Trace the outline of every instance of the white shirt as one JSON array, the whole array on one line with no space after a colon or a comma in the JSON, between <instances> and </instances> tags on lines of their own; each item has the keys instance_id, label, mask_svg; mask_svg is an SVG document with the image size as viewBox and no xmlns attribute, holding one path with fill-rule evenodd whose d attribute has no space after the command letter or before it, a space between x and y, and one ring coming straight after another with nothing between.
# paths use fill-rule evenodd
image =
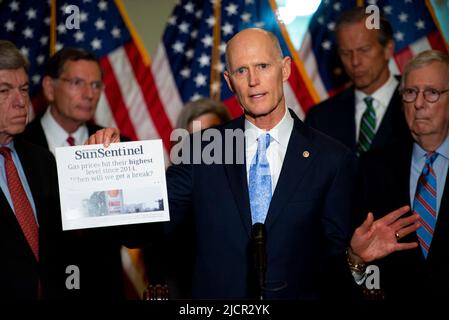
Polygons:
<instances>
[{"instance_id":1,"label":"white shirt","mask_svg":"<svg viewBox=\"0 0 449 320\"><path fill-rule=\"evenodd\" d=\"M52 115L50 111L50 107L48 107L47 110L41 119L41 124L48 143L49 149L54 155L55 147L70 146L66 140L69 135L57 122ZM87 140L89 136L86 124L84 124L77 129L74 133L70 134L75 140L75 145L82 145Z\"/></svg>"},{"instance_id":2,"label":"white shirt","mask_svg":"<svg viewBox=\"0 0 449 320\"><path fill-rule=\"evenodd\" d=\"M397 79L390 73L390 76L386 83L383 85L371 95L370 95L373 99L373 107L375 111L376 115L376 126L375 131L377 132L383 118L388 107L390 101L399 83ZM365 93L359 90L355 90L355 113L356 135L356 141L358 141L360 128L360 124L363 114L367 108L364 98L368 96Z\"/></svg>"},{"instance_id":3,"label":"white shirt","mask_svg":"<svg viewBox=\"0 0 449 320\"><path fill-rule=\"evenodd\" d=\"M269 163L272 181L272 191L273 195L281 171L287 148L293 127L294 121L287 107L283 118L275 127L268 131L263 130L257 127L249 121L245 119L245 151L246 159L247 181L249 181L249 174L250 166L257 151L257 139L261 134L268 133L271 135L272 139L267 150L267 159Z\"/></svg>"}]
</instances>

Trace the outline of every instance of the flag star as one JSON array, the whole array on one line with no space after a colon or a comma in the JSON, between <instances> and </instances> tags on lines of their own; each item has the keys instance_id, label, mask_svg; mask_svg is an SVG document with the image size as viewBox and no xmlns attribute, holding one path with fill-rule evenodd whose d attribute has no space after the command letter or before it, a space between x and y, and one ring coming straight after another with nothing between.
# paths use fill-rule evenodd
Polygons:
<instances>
[{"instance_id":1,"label":"flag star","mask_svg":"<svg viewBox=\"0 0 449 320\"><path fill-rule=\"evenodd\" d=\"M188 49L185 53L186 58L189 60L191 60L193 58L194 54L194 50L190 48L191 49Z\"/></svg>"},{"instance_id":2,"label":"flag star","mask_svg":"<svg viewBox=\"0 0 449 320\"><path fill-rule=\"evenodd\" d=\"M190 98L190 101L195 101L200 99L204 96L201 95L197 92Z\"/></svg>"},{"instance_id":3,"label":"flag star","mask_svg":"<svg viewBox=\"0 0 449 320\"><path fill-rule=\"evenodd\" d=\"M64 3L60 8L61 12L64 14L68 5L68 3Z\"/></svg>"},{"instance_id":4,"label":"flag star","mask_svg":"<svg viewBox=\"0 0 449 320\"><path fill-rule=\"evenodd\" d=\"M33 36L33 29L29 28L31 27L27 27L22 31L22 35L23 34L25 38L32 38Z\"/></svg>"},{"instance_id":5,"label":"flag star","mask_svg":"<svg viewBox=\"0 0 449 320\"><path fill-rule=\"evenodd\" d=\"M226 7L225 8L226 12L227 10L227 15L236 15L237 13L238 6L233 3L231 3Z\"/></svg>"},{"instance_id":6,"label":"flag star","mask_svg":"<svg viewBox=\"0 0 449 320\"><path fill-rule=\"evenodd\" d=\"M233 34L233 25L228 22L226 22L222 27L222 31L225 36L228 35Z\"/></svg>"},{"instance_id":7,"label":"flag star","mask_svg":"<svg viewBox=\"0 0 449 320\"><path fill-rule=\"evenodd\" d=\"M177 41L172 45L172 49L176 52L174 53L182 53L184 49L184 44L179 41Z\"/></svg>"},{"instance_id":8,"label":"flag star","mask_svg":"<svg viewBox=\"0 0 449 320\"><path fill-rule=\"evenodd\" d=\"M372 5L376 5L377 4L377 0L368 0L368 2L367 0L368 4Z\"/></svg>"},{"instance_id":9,"label":"flag star","mask_svg":"<svg viewBox=\"0 0 449 320\"><path fill-rule=\"evenodd\" d=\"M198 73L198 74L194 79L194 81L197 87L206 86L207 77L204 75L200 73Z\"/></svg>"},{"instance_id":10,"label":"flag star","mask_svg":"<svg viewBox=\"0 0 449 320\"><path fill-rule=\"evenodd\" d=\"M217 0L210 0L211 5L214 6L215 5L215 1Z\"/></svg>"},{"instance_id":11,"label":"flag star","mask_svg":"<svg viewBox=\"0 0 449 320\"><path fill-rule=\"evenodd\" d=\"M201 67L209 66L210 64L210 57L208 55L204 54L202 54L197 60L200 64Z\"/></svg>"},{"instance_id":12,"label":"flag star","mask_svg":"<svg viewBox=\"0 0 449 320\"><path fill-rule=\"evenodd\" d=\"M420 19L421 20L418 20L415 24L418 30L426 29L425 28L425 23L424 21Z\"/></svg>"},{"instance_id":13,"label":"flag star","mask_svg":"<svg viewBox=\"0 0 449 320\"><path fill-rule=\"evenodd\" d=\"M182 77L187 79L188 78L190 77L191 71L189 68L186 67L184 68L180 71L180 73Z\"/></svg>"},{"instance_id":14,"label":"flag star","mask_svg":"<svg viewBox=\"0 0 449 320\"><path fill-rule=\"evenodd\" d=\"M49 26L51 21L50 17L46 17L44 20L45 25Z\"/></svg>"},{"instance_id":15,"label":"flag star","mask_svg":"<svg viewBox=\"0 0 449 320\"><path fill-rule=\"evenodd\" d=\"M176 24L177 17L175 16L171 16L168 20L168 24L173 26L174 25Z\"/></svg>"},{"instance_id":16,"label":"flag star","mask_svg":"<svg viewBox=\"0 0 449 320\"><path fill-rule=\"evenodd\" d=\"M194 6L192 2L189 2L185 5L184 6L185 11L189 13L193 13L194 11Z\"/></svg>"},{"instance_id":17,"label":"flag star","mask_svg":"<svg viewBox=\"0 0 449 320\"><path fill-rule=\"evenodd\" d=\"M26 14L28 18L28 20L35 19L36 19L36 10L32 8L30 8L26 13Z\"/></svg>"},{"instance_id":18,"label":"flag star","mask_svg":"<svg viewBox=\"0 0 449 320\"><path fill-rule=\"evenodd\" d=\"M219 46L220 53L223 54L225 53L226 49L226 44L227 43L221 42Z\"/></svg>"},{"instance_id":19,"label":"flag star","mask_svg":"<svg viewBox=\"0 0 449 320\"><path fill-rule=\"evenodd\" d=\"M5 27L7 31L14 31L15 27L15 22L14 22L10 20L9 20L5 23Z\"/></svg>"},{"instance_id":20,"label":"flag star","mask_svg":"<svg viewBox=\"0 0 449 320\"><path fill-rule=\"evenodd\" d=\"M120 38L121 34L121 30L117 27L115 26L111 31L112 36L115 38Z\"/></svg>"},{"instance_id":21,"label":"flag star","mask_svg":"<svg viewBox=\"0 0 449 320\"><path fill-rule=\"evenodd\" d=\"M190 33L190 35L192 39L196 39L198 34L198 30L196 29L194 30Z\"/></svg>"},{"instance_id":22,"label":"flag star","mask_svg":"<svg viewBox=\"0 0 449 320\"><path fill-rule=\"evenodd\" d=\"M36 74L32 76L32 81L35 85L38 84L39 84L40 80L40 75Z\"/></svg>"},{"instance_id":23,"label":"flag star","mask_svg":"<svg viewBox=\"0 0 449 320\"><path fill-rule=\"evenodd\" d=\"M56 51L58 51L62 49L63 48L63 44L59 42L57 42L55 47Z\"/></svg>"},{"instance_id":24,"label":"flag star","mask_svg":"<svg viewBox=\"0 0 449 320\"><path fill-rule=\"evenodd\" d=\"M330 50L331 46L331 42L328 40L327 40L323 42L322 45L323 49L328 50Z\"/></svg>"},{"instance_id":25,"label":"flag star","mask_svg":"<svg viewBox=\"0 0 449 320\"><path fill-rule=\"evenodd\" d=\"M258 28L263 28L265 24L263 21L259 21L255 23L255 27Z\"/></svg>"},{"instance_id":26,"label":"flag star","mask_svg":"<svg viewBox=\"0 0 449 320\"><path fill-rule=\"evenodd\" d=\"M107 3L107 2L103 0L98 3L98 7L100 11L106 11L107 9L108 4Z\"/></svg>"},{"instance_id":27,"label":"flag star","mask_svg":"<svg viewBox=\"0 0 449 320\"><path fill-rule=\"evenodd\" d=\"M66 29L64 23L63 25L62 23L58 25L57 28L59 34L63 34L66 33Z\"/></svg>"},{"instance_id":28,"label":"flag star","mask_svg":"<svg viewBox=\"0 0 449 320\"><path fill-rule=\"evenodd\" d=\"M322 25L324 24L324 17L323 16L319 16L317 19L318 23Z\"/></svg>"},{"instance_id":29,"label":"flag star","mask_svg":"<svg viewBox=\"0 0 449 320\"><path fill-rule=\"evenodd\" d=\"M324 0L324 4L327 6L328 4L329 6L330 0Z\"/></svg>"},{"instance_id":30,"label":"flag star","mask_svg":"<svg viewBox=\"0 0 449 320\"><path fill-rule=\"evenodd\" d=\"M383 9L384 13L388 15L391 15L392 11L392 6L388 5L386 6L384 6Z\"/></svg>"},{"instance_id":31,"label":"flag star","mask_svg":"<svg viewBox=\"0 0 449 320\"><path fill-rule=\"evenodd\" d=\"M20 50L21 53L26 57L28 57L29 53L29 49L25 47L21 47Z\"/></svg>"},{"instance_id":32,"label":"flag star","mask_svg":"<svg viewBox=\"0 0 449 320\"><path fill-rule=\"evenodd\" d=\"M211 15L207 20L206 18L206 23L207 23L209 27L213 27L215 24L215 17Z\"/></svg>"},{"instance_id":33,"label":"flag star","mask_svg":"<svg viewBox=\"0 0 449 320\"><path fill-rule=\"evenodd\" d=\"M399 31L394 34L394 38L399 41L403 41L404 39L404 33L403 33Z\"/></svg>"},{"instance_id":34,"label":"flag star","mask_svg":"<svg viewBox=\"0 0 449 320\"><path fill-rule=\"evenodd\" d=\"M188 23L184 22L182 22L182 23L178 25L178 28L181 33L188 33L189 29L189 25L190 26Z\"/></svg>"},{"instance_id":35,"label":"flag star","mask_svg":"<svg viewBox=\"0 0 449 320\"><path fill-rule=\"evenodd\" d=\"M91 44L93 50L97 50L101 49L102 46L101 41L100 39L96 38L95 38L91 41L90 45Z\"/></svg>"},{"instance_id":36,"label":"flag star","mask_svg":"<svg viewBox=\"0 0 449 320\"><path fill-rule=\"evenodd\" d=\"M41 54L37 56L36 60L38 64L38 65L42 65L43 64L45 60L45 56Z\"/></svg>"},{"instance_id":37,"label":"flag star","mask_svg":"<svg viewBox=\"0 0 449 320\"><path fill-rule=\"evenodd\" d=\"M335 26L336 26L335 22L331 22L327 24L327 28L331 31L334 31L335 30Z\"/></svg>"},{"instance_id":38,"label":"flag star","mask_svg":"<svg viewBox=\"0 0 449 320\"><path fill-rule=\"evenodd\" d=\"M88 13L87 13L83 11L81 11L80 14L80 22L84 22L88 21Z\"/></svg>"},{"instance_id":39,"label":"flag star","mask_svg":"<svg viewBox=\"0 0 449 320\"><path fill-rule=\"evenodd\" d=\"M246 23L249 23L251 19L251 14L247 12L245 12L240 16L242 21Z\"/></svg>"},{"instance_id":40,"label":"flag star","mask_svg":"<svg viewBox=\"0 0 449 320\"><path fill-rule=\"evenodd\" d=\"M339 2L337 2L333 5L333 9L336 11L340 11L341 9L341 3Z\"/></svg>"},{"instance_id":41,"label":"flag star","mask_svg":"<svg viewBox=\"0 0 449 320\"><path fill-rule=\"evenodd\" d=\"M408 18L408 15L405 13L403 12L402 11L398 17L400 21L400 22L404 23L407 22Z\"/></svg>"},{"instance_id":42,"label":"flag star","mask_svg":"<svg viewBox=\"0 0 449 320\"><path fill-rule=\"evenodd\" d=\"M15 1L12 1L9 5L9 6L12 12L13 11L19 11L19 4L18 2L14 0Z\"/></svg>"},{"instance_id":43,"label":"flag star","mask_svg":"<svg viewBox=\"0 0 449 320\"><path fill-rule=\"evenodd\" d=\"M211 47L213 43L213 39L210 34L206 34L205 37L202 38L201 41L203 44L205 48L210 47Z\"/></svg>"},{"instance_id":44,"label":"flag star","mask_svg":"<svg viewBox=\"0 0 449 320\"><path fill-rule=\"evenodd\" d=\"M40 41L41 45L43 46L47 44L48 42L48 36L42 36L39 41Z\"/></svg>"},{"instance_id":45,"label":"flag star","mask_svg":"<svg viewBox=\"0 0 449 320\"><path fill-rule=\"evenodd\" d=\"M245 4L254 4L254 0L245 0Z\"/></svg>"},{"instance_id":46,"label":"flag star","mask_svg":"<svg viewBox=\"0 0 449 320\"><path fill-rule=\"evenodd\" d=\"M84 33L79 30L76 33L75 31L74 37L76 41L77 42L84 41Z\"/></svg>"},{"instance_id":47,"label":"flag star","mask_svg":"<svg viewBox=\"0 0 449 320\"><path fill-rule=\"evenodd\" d=\"M105 20L104 20L100 18L99 18L94 22L96 23L94 23L97 30L104 30L105 28Z\"/></svg>"},{"instance_id":48,"label":"flag star","mask_svg":"<svg viewBox=\"0 0 449 320\"><path fill-rule=\"evenodd\" d=\"M198 10L195 14L195 17L198 19L200 19L202 16L203 11L202 10Z\"/></svg>"}]
</instances>

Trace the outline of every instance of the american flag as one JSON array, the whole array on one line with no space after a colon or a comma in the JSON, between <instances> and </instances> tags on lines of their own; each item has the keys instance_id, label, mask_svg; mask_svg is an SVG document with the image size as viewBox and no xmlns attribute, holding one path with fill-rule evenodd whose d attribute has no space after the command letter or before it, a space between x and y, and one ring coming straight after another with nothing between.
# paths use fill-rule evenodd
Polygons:
<instances>
[{"instance_id":1,"label":"american flag","mask_svg":"<svg viewBox=\"0 0 449 320\"><path fill-rule=\"evenodd\" d=\"M284 87L288 105L294 109L301 118L304 114L304 110L315 103L318 97L314 91L312 83L308 80L303 67L300 62L296 51L292 45L284 25L277 20L277 9L274 0L183 0L178 1L169 19L161 42L158 47L151 67L153 72L161 103L172 123L185 103L200 97L211 97L223 101L233 116L240 115L242 111L235 97L229 89L222 75L225 65L225 52L226 42L240 30L250 27L261 27L272 32L278 37L284 54L292 57L294 61L292 75Z\"/></svg>"},{"instance_id":2,"label":"american flag","mask_svg":"<svg viewBox=\"0 0 449 320\"><path fill-rule=\"evenodd\" d=\"M348 79L344 72L337 53L334 32L336 20L344 10L355 7L360 1L323 0L312 19L300 50L300 56L313 82L321 100L333 95L343 88ZM395 43L395 51L394 58L390 62L390 70L395 74L400 74L406 62L413 56L426 49L435 49L445 51L444 41L436 27L429 10L428 4L423 0L371 0L366 2L365 6L372 4L378 6L381 12L392 24Z\"/></svg>"},{"instance_id":3,"label":"american flag","mask_svg":"<svg viewBox=\"0 0 449 320\"><path fill-rule=\"evenodd\" d=\"M95 116L95 121L101 125L111 127L118 127L123 134L133 139L152 139L162 137L168 148L171 126L161 106L154 103L158 99L150 69L150 61L139 41L126 14L121 1L90 0L50 1L19 0L5 1L0 1L0 39L11 40L30 61L30 93L35 113L39 112L42 107L46 107L41 95L41 82L44 66L51 53L65 46L84 48L92 52L99 58L104 74L105 89L102 94ZM128 278L137 291L142 293L146 286L143 266L139 261L140 251L123 248L122 257ZM76 6L79 14L74 14L79 20L79 28L77 28L71 15L76 11L66 10L69 5Z\"/></svg>"}]
</instances>

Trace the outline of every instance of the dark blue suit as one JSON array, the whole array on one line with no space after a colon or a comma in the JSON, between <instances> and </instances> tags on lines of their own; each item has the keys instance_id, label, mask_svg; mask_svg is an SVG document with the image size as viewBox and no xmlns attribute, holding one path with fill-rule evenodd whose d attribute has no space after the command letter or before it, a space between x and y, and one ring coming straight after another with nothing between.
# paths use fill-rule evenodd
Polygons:
<instances>
[{"instance_id":1,"label":"dark blue suit","mask_svg":"<svg viewBox=\"0 0 449 320\"><path fill-rule=\"evenodd\" d=\"M355 152L357 143L356 138L355 111L355 95L354 88L351 87L339 94L326 100L310 109L306 116L305 122L314 128L338 140ZM375 149L400 141L405 138L410 138L410 132L406 123L402 110L402 104L399 92L395 90L380 125L372 142L371 149Z\"/></svg>"},{"instance_id":2,"label":"dark blue suit","mask_svg":"<svg viewBox=\"0 0 449 320\"><path fill-rule=\"evenodd\" d=\"M340 144L303 124L294 114L294 125L280 175L266 219L267 239L267 286L273 288L287 285L277 292L266 292L266 299L320 299L328 281L345 279L344 261L339 260L344 254L351 232L351 211L353 172L353 159L350 151ZM172 231L190 219L194 221L193 228L196 252L194 259L193 284L193 298L236 299L254 298L251 285L252 257L249 253L252 227L245 164L209 164L176 164L167 170L167 180L171 222L166 224L167 231ZM225 129L244 129L244 116L218 128L223 135ZM330 275L329 270L343 273ZM303 156L304 151L309 151L310 157Z\"/></svg>"}]
</instances>

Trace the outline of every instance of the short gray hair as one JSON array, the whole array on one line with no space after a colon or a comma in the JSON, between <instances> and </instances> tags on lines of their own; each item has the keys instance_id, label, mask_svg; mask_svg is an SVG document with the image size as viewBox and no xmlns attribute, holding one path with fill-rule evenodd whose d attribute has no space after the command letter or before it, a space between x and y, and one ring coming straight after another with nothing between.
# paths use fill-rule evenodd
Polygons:
<instances>
[{"instance_id":1,"label":"short gray hair","mask_svg":"<svg viewBox=\"0 0 449 320\"><path fill-rule=\"evenodd\" d=\"M0 70L14 70L22 68L28 73L29 64L28 60L24 56L17 48L12 42L5 40L0 40Z\"/></svg>"},{"instance_id":2,"label":"short gray hair","mask_svg":"<svg viewBox=\"0 0 449 320\"><path fill-rule=\"evenodd\" d=\"M401 82L400 88L403 89L405 85L405 81L411 71L415 70L428 65L434 62L442 62L447 68L446 72L449 73L449 55L440 51L434 50L427 50L420 53L414 57L405 65L402 77Z\"/></svg>"},{"instance_id":3,"label":"short gray hair","mask_svg":"<svg viewBox=\"0 0 449 320\"><path fill-rule=\"evenodd\" d=\"M181 112L178 117L176 127L179 128L188 129L190 123L201 115L209 113L215 114L219 118L221 123L224 123L230 120L232 120L226 107L223 103L207 98L201 98L194 101L189 102L182 108Z\"/></svg>"}]
</instances>

